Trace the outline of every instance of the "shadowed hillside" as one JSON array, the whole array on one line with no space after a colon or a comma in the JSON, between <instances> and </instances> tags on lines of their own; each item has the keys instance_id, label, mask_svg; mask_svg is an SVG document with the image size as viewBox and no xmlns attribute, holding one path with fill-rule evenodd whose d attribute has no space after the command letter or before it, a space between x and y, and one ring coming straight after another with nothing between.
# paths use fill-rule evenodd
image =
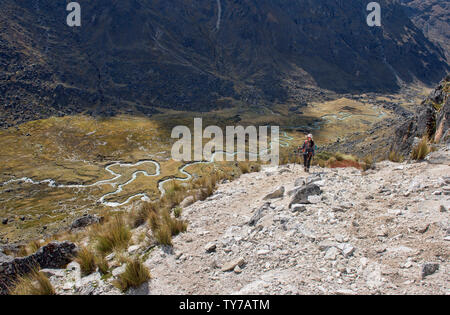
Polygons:
<instances>
[{"instance_id":1,"label":"shadowed hillside","mask_svg":"<svg viewBox=\"0 0 450 315\"><path fill-rule=\"evenodd\" d=\"M19 1L5 0L0 5L0 12L4 18L0 22L0 87L4 100L2 104L3 126L35 118L83 112L109 116L121 112L139 112L149 115L161 108L200 110L231 106L235 100L250 104L269 104L273 102L283 102L293 93L302 93L297 90L293 91L287 81L339 92L396 91L401 83L410 83L416 80L429 84L438 82L448 70L442 51L435 47L409 19L400 5L388 0L379 1L382 7L382 28L367 27L365 5L359 1L319 0L272 1L266 0L207 1L201 0L146 1L142 0L124 1L111 0L79 1L82 8L82 27L72 29L66 25L65 3L48 0Z\"/></svg>"}]
</instances>

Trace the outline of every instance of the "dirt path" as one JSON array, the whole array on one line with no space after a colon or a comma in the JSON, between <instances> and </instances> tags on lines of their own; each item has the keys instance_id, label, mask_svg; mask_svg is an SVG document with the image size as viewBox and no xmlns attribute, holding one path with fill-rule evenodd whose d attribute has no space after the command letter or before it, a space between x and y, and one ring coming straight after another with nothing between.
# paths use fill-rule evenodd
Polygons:
<instances>
[{"instance_id":1,"label":"dirt path","mask_svg":"<svg viewBox=\"0 0 450 315\"><path fill-rule=\"evenodd\" d=\"M427 163L401 164L384 162L364 177L357 169L314 169L314 174L306 175L300 166L291 166L287 171L282 168L268 169L260 173L243 175L239 180L219 186L219 190L209 199L186 208L182 216L190 221L189 231L175 239L173 254L158 248L153 251L146 263L153 275L149 288L149 294L333 294L372 293L399 294L403 293L450 294L449 233L450 223L448 209L450 205L449 191L450 167L446 165L432 165ZM313 204L306 205L302 212L293 213L288 207L291 197L274 199L264 212L255 227L247 224L256 211L266 202L262 199L281 185L289 192L299 178L316 181L324 192L320 197L312 199ZM437 263L440 269L425 279L421 279L421 268L426 263ZM221 271L223 266L241 257L246 263L230 272ZM205 245L209 247L217 247L212 253L206 253Z\"/></svg>"}]
</instances>

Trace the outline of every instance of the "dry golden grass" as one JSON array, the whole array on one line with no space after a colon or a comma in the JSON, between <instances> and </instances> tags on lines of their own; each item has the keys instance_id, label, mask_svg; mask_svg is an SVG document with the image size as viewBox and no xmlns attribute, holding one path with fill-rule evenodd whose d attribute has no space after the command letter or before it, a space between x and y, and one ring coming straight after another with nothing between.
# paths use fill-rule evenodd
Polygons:
<instances>
[{"instance_id":1,"label":"dry golden grass","mask_svg":"<svg viewBox=\"0 0 450 315\"><path fill-rule=\"evenodd\" d=\"M151 279L151 275L148 269L144 266L140 260L136 259L128 262L126 268L124 272L118 276L118 279L114 283L120 290L124 292L133 287L138 287L144 283Z\"/></svg>"},{"instance_id":2,"label":"dry golden grass","mask_svg":"<svg viewBox=\"0 0 450 315\"><path fill-rule=\"evenodd\" d=\"M96 262L95 254L91 251L85 247L82 247L79 251L77 255L76 262L78 262L80 266L82 274L85 276L95 272L97 267Z\"/></svg>"},{"instance_id":3,"label":"dry golden grass","mask_svg":"<svg viewBox=\"0 0 450 315\"><path fill-rule=\"evenodd\" d=\"M370 170L371 169L375 169L375 161L373 156L371 155L367 155L362 159L362 163L360 163L361 167L363 170L364 171Z\"/></svg>"},{"instance_id":4,"label":"dry golden grass","mask_svg":"<svg viewBox=\"0 0 450 315\"><path fill-rule=\"evenodd\" d=\"M171 246L173 245L172 240L172 236L170 228L166 225L161 225L163 226L160 226L155 230L153 232L155 238L158 244L163 245Z\"/></svg>"},{"instance_id":5,"label":"dry golden grass","mask_svg":"<svg viewBox=\"0 0 450 315\"><path fill-rule=\"evenodd\" d=\"M413 149L411 154L411 158L414 160L423 160L431 151L431 149L428 143L428 139L425 135L421 140Z\"/></svg>"},{"instance_id":6,"label":"dry golden grass","mask_svg":"<svg viewBox=\"0 0 450 315\"><path fill-rule=\"evenodd\" d=\"M103 274L107 274L109 271L109 266L107 261L105 257L103 256L96 256L95 258L95 262L98 268L99 272Z\"/></svg>"},{"instance_id":7,"label":"dry golden grass","mask_svg":"<svg viewBox=\"0 0 450 315\"><path fill-rule=\"evenodd\" d=\"M162 216L163 221L166 226L168 226L172 236L178 235L178 234L186 232L187 228L187 223L184 221L174 218L170 215L169 211L163 211Z\"/></svg>"},{"instance_id":8,"label":"dry golden grass","mask_svg":"<svg viewBox=\"0 0 450 315\"><path fill-rule=\"evenodd\" d=\"M107 254L111 252L116 249L122 249L126 247L131 237L131 233L129 228L124 222L123 218L117 215L116 215L107 223L99 227L98 231L94 231L95 233L93 237L96 241L96 248L99 252L103 254Z\"/></svg>"},{"instance_id":9,"label":"dry golden grass","mask_svg":"<svg viewBox=\"0 0 450 315\"><path fill-rule=\"evenodd\" d=\"M239 162L238 165L240 169L242 174L245 174L250 173L250 166L249 162Z\"/></svg>"},{"instance_id":10,"label":"dry golden grass","mask_svg":"<svg viewBox=\"0 0 450 315\"><path fill-rule=\"evenodd\" d=\"M130 212L129 217L129 221L132 228L136 228L142 225L147 221L150 211L151 211L149 206L146 205L148 204L144 204L144 205L134 209Z\"/></svg>"},{"instance_id":11,"label":"dry golden grass","mask_svg":"<svg viewBox=\"0 0 450 315\"><path fill-rule=\"evenodd\" d=\"M397 151L391 150L388 155L388 160L392 162L399 163L400 163L404 161L404 157L399 153Z\"/></svg>"},{"instance_id":12,"label":"dry golden grass","mask_svg":"<svg viewBox=\"0 0 450 315\"><path fill-rule=\"evenodd\" d=\"M57 295L52 285L46 275L34 268L29 274L19 277L14 283L11 288L9 292L12 295Z\"/></svg>"}]
</instances>

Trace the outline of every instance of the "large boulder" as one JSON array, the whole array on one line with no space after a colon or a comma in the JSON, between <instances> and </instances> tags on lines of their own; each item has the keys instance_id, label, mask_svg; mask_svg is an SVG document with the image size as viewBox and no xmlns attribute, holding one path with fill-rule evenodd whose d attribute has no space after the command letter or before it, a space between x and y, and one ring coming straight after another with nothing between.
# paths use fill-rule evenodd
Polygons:
<instances>
[{"instance_id":1,"label":"large boulder","mask_svg":"<svg viewBox=\"0 0 450 315\"><path fill-rule=\"evenodd\" d=\"M292 207L292 205L299 204L309 204L311 203L308 199L309 196L316 196L322 194L322 191L318 185L314 184L309 184L297 190L293 196L291 201L288 207Z\"/></svg>"},{"instance_id":2,"label":"large boulder","mask_svg":"<svg viewBox=\"0 0 450 315\"><path fill-rule=\"evenodd\" d=\"M88 214L90 215L85 215L81 217L74 220L71 225L71 229L80 229L91 225L96 224L102 223L104 219L103 217L99 217L95 215L92 215Z\"/></svg>"},{"instance_id":3,"label":"large boulder","mask_svg":"<svg viewBox=\"0 0 450 315\"><path fill-rule=\"evenodd\" d=\"M0 295L4 295L8 293L8 288L18 276L29 273L34 268L45 269L43 268L55 269L62 268L72 261L72 259L76 256L77 248L75 244L68 242L52 242L42 247L34 254L24 257L13 258L9 256L3 255L0 256Z\"/></svg>"}]
</instances>

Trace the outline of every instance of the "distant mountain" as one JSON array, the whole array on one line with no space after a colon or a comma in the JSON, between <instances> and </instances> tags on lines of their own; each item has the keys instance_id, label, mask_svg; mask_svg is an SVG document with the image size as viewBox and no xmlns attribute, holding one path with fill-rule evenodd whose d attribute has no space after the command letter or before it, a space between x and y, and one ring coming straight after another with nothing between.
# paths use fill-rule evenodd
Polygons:
<instances>
[{"instance_id":1,"label":"distant mountain","mask_svg":"<svg viewBox=\"0 0 450 315\"><path fill-rule=\"evenodd\" d=\"M416 26L421 29L426 37L438 44L444 49L447 59L450 60L450 1L444 0L401 0L404 5L406 6L408 15Z\"/></svg>"},{"instance_id":2,"label":"distant mountain","mask_svg":"<svg viewBox=\"0 0 450 315\"><path fill-rule=\"evenodd\" d=\"M0 94L2 99L0 111L3 126L40 117L85 112L110 116L118 111L154 113L158 107L202 111L227 106L238 100L246 104L269 104L273 102L284 102L294 92L291 86L312 86L337 92L396 91L401 83L410 83L416 80L429 84L437 83L449 70L442 51L426 38L407 16L401 4L393 0L381 0L382 14L382 27L368 27L366 23L366 3L359 0L164 0L80 0L82 11L82 27L72 29L66 25L66 1L40 0L2 0L0 6Z\"/></svg>"}]
</instances>

